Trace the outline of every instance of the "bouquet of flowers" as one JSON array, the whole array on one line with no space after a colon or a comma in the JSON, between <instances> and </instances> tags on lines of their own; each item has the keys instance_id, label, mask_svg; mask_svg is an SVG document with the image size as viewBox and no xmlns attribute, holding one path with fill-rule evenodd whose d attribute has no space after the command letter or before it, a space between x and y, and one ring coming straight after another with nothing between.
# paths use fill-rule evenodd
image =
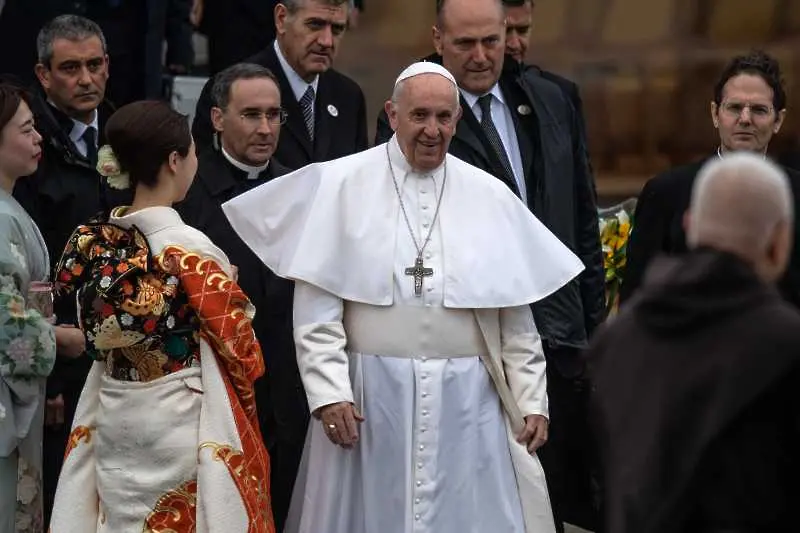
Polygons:
<instances>
[{"instance_id":1,"label":"bouquet of flowers","mask_svg":"<svg viewBox=\"0 0 800 533\"><path fill-rule=\"evenodd\" d=\"M606 296L606 315L609 316L616 312L619 302L619 290L624 277L624 269L626 264L627 246L633 223L633 214L637 199L630 199L620 204L598 210L600 235L604 261Z\"/></svg>"}]
</instances>

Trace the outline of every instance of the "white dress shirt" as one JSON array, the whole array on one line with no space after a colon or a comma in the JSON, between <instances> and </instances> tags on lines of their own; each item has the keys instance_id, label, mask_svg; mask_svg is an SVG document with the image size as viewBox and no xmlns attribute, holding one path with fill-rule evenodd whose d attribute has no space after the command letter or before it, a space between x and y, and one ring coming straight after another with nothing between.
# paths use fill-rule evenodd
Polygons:
<instances>
[{"instance_id":1,"label":"white dress shirt","mask_svg":"<svg viewBox=\"0 0 800 533\"><path fill-rule=\"evenodd\" d=\"M524 172L519 145L511 112L497 83L489 92L493 97L491 101L491 115L508 157L520 195L521 200L527 205L527 193ZM478 96L461 89L461 93L478 121L482 120L482 112L478 100Z\"/></svg>"}]
</instances>

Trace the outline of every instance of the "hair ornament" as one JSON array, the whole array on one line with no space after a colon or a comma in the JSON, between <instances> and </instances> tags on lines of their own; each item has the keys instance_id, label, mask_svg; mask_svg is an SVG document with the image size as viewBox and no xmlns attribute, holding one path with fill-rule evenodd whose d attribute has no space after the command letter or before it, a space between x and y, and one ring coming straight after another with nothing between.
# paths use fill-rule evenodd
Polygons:
<instances>
[{"instance_id":1,"label":"hair ornament","mask_svg":"<svg viewBox=\"0 0 800 533\"><path fill-rule=\"evenodd\" d=\"M120 164L110 145L105 144L98 150L98 160L96 168L98 172L101 176L105 177L110 187L121 190L130 188L130 177L127 172L123 172Z\"/></svg>"}]
</instances>

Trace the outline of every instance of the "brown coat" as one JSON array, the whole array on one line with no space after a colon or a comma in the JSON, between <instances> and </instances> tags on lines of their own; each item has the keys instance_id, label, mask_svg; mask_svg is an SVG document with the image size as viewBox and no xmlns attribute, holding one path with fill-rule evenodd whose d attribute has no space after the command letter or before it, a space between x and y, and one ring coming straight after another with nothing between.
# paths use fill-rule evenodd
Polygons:
<instances>
[{"instance_id":1,"label":"brown coat","mask_svg":"<svg viewBox=\"0 0 800 533\"><path fill-rule=\"evenodd\" d=\"M753 532L780 530L786 527L798 498L800 402L796 393L800 363L800 313L782 300L775 289L762 283L747 265L730 255L706 249L655 262L640 293L595 337L589 356L593 385L591 409L600 449L605 491L604 510L606 531L616 533L675 533L725 529Z\"/></svg>"}]
</instances>

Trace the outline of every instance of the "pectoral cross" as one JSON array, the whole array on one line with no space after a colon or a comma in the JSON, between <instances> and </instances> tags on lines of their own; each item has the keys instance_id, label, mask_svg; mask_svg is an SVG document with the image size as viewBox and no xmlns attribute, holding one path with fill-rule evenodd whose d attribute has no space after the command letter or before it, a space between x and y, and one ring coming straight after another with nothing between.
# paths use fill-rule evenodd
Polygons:
<instances>
[{"instance_id":1,"label":"pectoral cross","mask_svg":"<svg viewBox=\"0 0 800 533\"><path fill-rule=\"evenodd\" d=\"M413 267L409 267L405 269L405 275L412 276L414 277L415 296L421 296L422 294L423 277L429 277L433 275L433 269L424 267L422 256L418 256Z\"/></svg>"}]
</instances>

